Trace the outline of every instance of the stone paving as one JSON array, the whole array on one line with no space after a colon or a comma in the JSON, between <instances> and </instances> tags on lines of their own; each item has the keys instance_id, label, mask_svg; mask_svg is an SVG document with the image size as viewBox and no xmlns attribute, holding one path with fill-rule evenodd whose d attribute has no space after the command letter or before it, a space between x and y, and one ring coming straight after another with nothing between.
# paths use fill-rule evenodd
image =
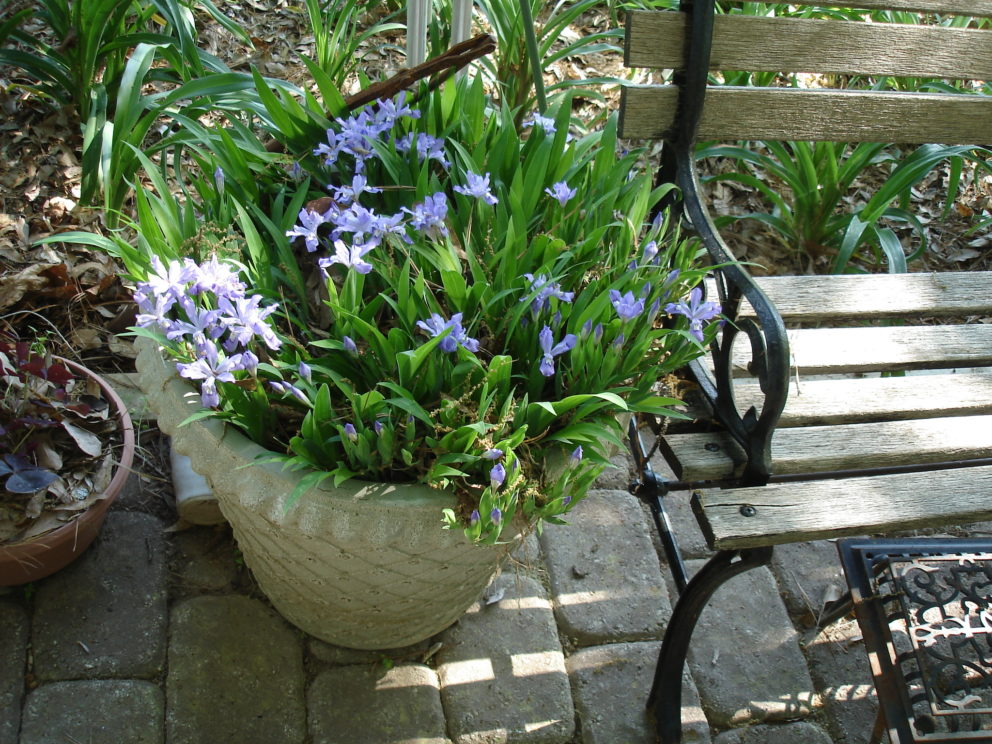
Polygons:
<instances>
[{"instance_id":1,"label":"stone paving","mask_svg":"<svg viewBox=\"0 0 992 744\"><path fill-rule=\"evenodd\" d=\"M46 581L0 593L0 744L493 744L500 742L544 744L641 744L655 741L644 706L661 637L671 612L671 592L646 510L622 489L627 473L622 467L603 475L596 491L573 511L570 527L549 527L539 539L529 538L488 595L445 632L412 648L376 652L341 649L305 635L276 614L254 587L225 527L169 530L169 522L141 508L142 479L135 475L93 547L79 561ZM868 739L876 703L856 624L846 619L816 636L810 629L820 604L841 582L833 545L827 543L782 547L772 565L735 578L717 593L698 625L683 689L684 741L699 744L860 744ZM705 554L685 503L676 503L674 520L688 530L696 569Z\"/></svg>"}]
</instances>

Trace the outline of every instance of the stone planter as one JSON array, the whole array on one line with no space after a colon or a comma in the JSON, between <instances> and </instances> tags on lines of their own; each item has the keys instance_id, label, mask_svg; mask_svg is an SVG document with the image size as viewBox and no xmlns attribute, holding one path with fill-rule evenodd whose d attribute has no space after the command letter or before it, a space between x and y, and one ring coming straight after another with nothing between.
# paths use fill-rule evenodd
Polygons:
<instances>
[{"instance_id":1,"label":"stone planter","mask_svg":"<svg viewBox=\"0 0 992 744\"><path fill-rule=\"evenodd\" d=\"M60 360L77 374L84 374L96 381L114 413L122 439L117 465L103 496L73 519L62 526L33 538L19 542L0 545L0 586L16 586L42 579L65 567L82 555L99 533L109 507L121 492L131 472L135 448L135 438L133 426L125 404L109 384L99 376L82 366L68 360Z\"/></svg>"},{"instance_id":2,"label":"stone planter","mask_svg":"<svg viewBox=\"0 0 992 744\"><path fill-rule=\"evenodd\" d=\"M260 587L283 616L308 633L333 644L362 649L380 649L410 645L439 632L457 620L480 595L514 545L479 546L468 543L460 532L442 529L441 510L456 504L452 494L420 485L380 484L352 480L337 488L323 486L309 490L291 507L287 501L302 473L283 470L279 463L257 463L255 458L268 452L219 420L203 419L180 427L180 423L200 408L198 394L176 375L173 363L164 361L154 343L139 338L137 364L140 383L162 431L171 435L173 448L190 458L194 469L207 479Z\"/></svg>"}]
</instances>

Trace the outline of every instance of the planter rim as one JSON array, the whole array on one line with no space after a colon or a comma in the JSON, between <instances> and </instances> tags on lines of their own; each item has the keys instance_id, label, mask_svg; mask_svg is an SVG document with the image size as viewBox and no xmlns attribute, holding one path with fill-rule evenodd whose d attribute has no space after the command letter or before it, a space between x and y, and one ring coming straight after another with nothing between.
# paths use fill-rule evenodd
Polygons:
<instances>
[{"instance_id":1,"label":"planter rim","mask_svg":"<svg viewBox=\"0 0 992 744\"><path fill-rule=\"evenodd\" d=\"M113 476L105 491L112 492L121 490L132 471L134 453L136 444L136 440L134 426L126 405L123 400L109 382L101 376L87 367L71 360L59 358L72 369L88 376L96 382L107 397L115 412L123 438L121 449L121 456Z\"/></svg>"},{"instance_id":2,"label":"planter rim","mask_svg":"<svg viewBox=\"0 0 992 744\"><path fill-rule=\"evenodd\" d=\"M407 508L418 507L437 509L440 521L440 509L457 505L457 498L452 491L414 482L382 482L363 480L355 476L336 487L328 480L307 489L289 509L295 509L306 500L312 498L372 502L386 506L393 504ZM197 425L204 427L219 445L227 447L249 462L251 468L262 468L273 476L288 481L297 477L304 469L288 469L277 461L265 461L260 458L279 456L276 452L261 446L236 427L212 416L196 420ZM161 347L149 338L136 338L140 361L148 360L141 371L144 375L151 364L162 364L162 376L156 381L163 389L170 388L183 401L184 409L181 421L202 409L198 395L193 387L178 377L170 361L161 352ZM306 471L317 472L312 467Z\"/></svg>"},{"instance_id":3,"label":"planter rim","mask_svg":"<svg viewBox=\"0 0 992 744\"><path fill-rule=\"evenodd\" d=\"M76 373L87 376L98 384L113 410L118 429L122 436L119 458L114 466L114 472L101 498L63 525L25 540L0 544L0 586L15 586L44 578L67 566L85 550L96 536L112 503L122 490L131 473L136 442L133 423L124 402L107 380L84 365L61 357L55 357ZM50 553L51 559L45 560Z\"/></svg>"}]
</instances>

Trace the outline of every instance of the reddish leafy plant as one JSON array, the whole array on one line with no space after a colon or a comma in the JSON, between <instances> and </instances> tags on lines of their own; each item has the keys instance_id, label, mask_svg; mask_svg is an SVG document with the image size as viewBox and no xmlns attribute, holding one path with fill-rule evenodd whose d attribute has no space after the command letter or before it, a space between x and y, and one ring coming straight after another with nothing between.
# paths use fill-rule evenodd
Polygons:
<instances>
[{"instance_id":1,"label":"reddish leafy plant","mask_svg":"<svg viewBox=\"0 0 992 744\"><path fill-rule=\"evenodd\" d=\"M111 446L116 428L108 403L93 378L73 371L68 364L47 352L42 341L31 343L0 334L0 539L0 544L28 539L60 526L82 512L103 495L112 473Z\"/></svg>"}]
</instances>

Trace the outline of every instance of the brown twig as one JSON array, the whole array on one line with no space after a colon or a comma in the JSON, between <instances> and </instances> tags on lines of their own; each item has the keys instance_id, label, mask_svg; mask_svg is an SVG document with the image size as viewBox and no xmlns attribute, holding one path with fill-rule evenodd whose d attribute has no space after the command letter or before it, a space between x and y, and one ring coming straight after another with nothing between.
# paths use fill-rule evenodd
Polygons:
<instances>
[{"instance_id":1,"label":"brown twig","mask_svg":"<svg viewBox=\"0 0 992 744\"><path fill-rule=\"evenodd\" d=\"M475 60L491 53L496 47L495 39L489 34L481 34L455 45L443 53L411 68L401 70L389 78L374 84L363 90L345 99L346 110L350 111L375 100L390 98L402 91L410 88L423 79L436 76L429 84L429 89L433 90L445 79L455 72ZM278 141L272 141L267 147L268 152L285 152L285 145Z\"/></svg>"}]
</instances>

